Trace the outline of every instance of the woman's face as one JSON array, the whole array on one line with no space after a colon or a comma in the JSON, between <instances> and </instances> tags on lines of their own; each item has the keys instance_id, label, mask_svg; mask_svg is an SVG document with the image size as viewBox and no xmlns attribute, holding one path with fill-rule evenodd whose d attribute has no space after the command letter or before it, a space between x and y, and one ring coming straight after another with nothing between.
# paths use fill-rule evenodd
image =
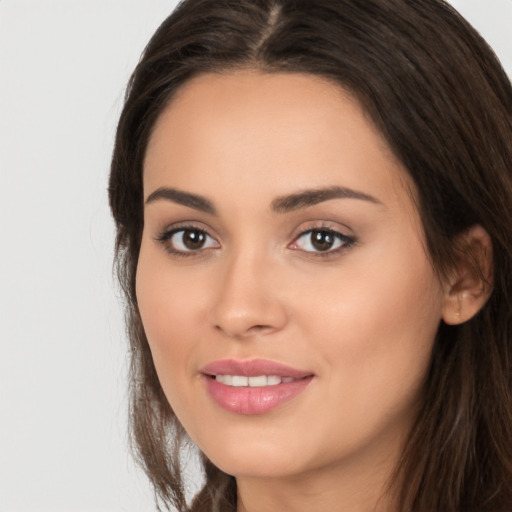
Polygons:
<instances>
[{"instance_id":1,"label":"woman's face","mask_svg":"<svg viewBox=\"0 0 512 512\"><path fill-rule=\"evenodd\" d=\"M185 84L158 120L149 143L144 166L145 222L137 275L137 294L140 311L158 375L170 404L189 435L219 468L238 477L283 477L334 468L392 463L414 416L442 312L444 292L427 257L421 221L413 202L414 186L358 103L338 85L304 74L263 74L248 71L229 74L204 74Z\"/></svg>"}]
</instances>

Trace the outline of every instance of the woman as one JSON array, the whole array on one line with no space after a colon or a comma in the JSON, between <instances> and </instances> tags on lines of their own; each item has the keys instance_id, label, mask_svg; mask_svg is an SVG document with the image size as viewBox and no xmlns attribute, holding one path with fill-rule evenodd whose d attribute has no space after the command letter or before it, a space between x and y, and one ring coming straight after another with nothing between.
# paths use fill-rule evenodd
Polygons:
<instances>
[{"instance_id":1,"label":"woman","mask_svg":"<svg viewBox=\"0 0 512 512\"><path fill-rule=\"evenodd\" d=\"M267 510L497 512L512 509L512 342L511 338L512 242L512 92L510 83L489 47L453 9L441 1L367 0L363 2L319 0L187 0L157 29L132 77L118 128L110 181L110 201L116 223L119 275L126 294L131 348L132 433L139 458L163 504L187 511L179 456L182 443L191 438L203 454L206 482L189 510L250 512Z\"/></svg>"}]
</instances>

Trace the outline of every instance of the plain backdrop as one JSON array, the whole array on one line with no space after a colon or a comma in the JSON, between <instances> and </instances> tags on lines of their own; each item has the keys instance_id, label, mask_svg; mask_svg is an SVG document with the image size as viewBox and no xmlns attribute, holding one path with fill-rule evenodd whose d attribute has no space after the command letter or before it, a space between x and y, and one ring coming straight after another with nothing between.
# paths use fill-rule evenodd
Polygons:
<instances>
[{"instance_id":1,"label":"plain backdrop","mask_svg":"<svg viewBox=\"0 0 512 512\"><path fill-rule=\"evenodd\" d=\"M112 275L113 226L108 209L106 187L115 123L120 111L125 83L150 35L175 6L175 1L151 0L0 0L0 431L0 512L136 512L155 510L150 489L128 454L126 435L126 404L125 377L127 357L120 301ZM494 48L508 72L512 76L512 0L453 0L453 4L475 25Z\"/></svg>"}]
</instances>

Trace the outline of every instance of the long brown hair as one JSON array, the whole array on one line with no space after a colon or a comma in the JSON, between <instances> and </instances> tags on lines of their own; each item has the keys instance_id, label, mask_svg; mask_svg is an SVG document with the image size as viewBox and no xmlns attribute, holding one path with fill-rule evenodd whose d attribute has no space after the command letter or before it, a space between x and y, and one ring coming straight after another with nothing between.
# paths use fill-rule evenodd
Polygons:
<instances>
[{"instance_id":1,"label":"long brown hair","mask_svg":"<svg viewBox=\"0 0 512 512\"><path fill-rule=\"evenodd\" d=\"M190 509L186 502L180 467L180 446L187 439L161 389L138 311L135 290L135 275L143 225L142 164L149 136L158 116L184 83L196 74L250 68L269 73L286 72L308 73L328 78L354 94L412 177L418 190L418 205L434 267L443 274L457 258L455 239L472 225L479 224L490 234L493 246L494 283L491 298L475 318L459 326L441 325L437 336L422 407L394 477L401 512L497 512L512 509L512 87L493 52L473 28L442 0L186 0L167 18L153 36L131 78L117 132L109 186L110 202L117 229L117 269L126 298L127 323L131 348L131 431L137 457L151 480L160 503L184 511L236 510L236 487L234 478L224 474L203 456L206 482Z\"/></svg>"}]
</instances>

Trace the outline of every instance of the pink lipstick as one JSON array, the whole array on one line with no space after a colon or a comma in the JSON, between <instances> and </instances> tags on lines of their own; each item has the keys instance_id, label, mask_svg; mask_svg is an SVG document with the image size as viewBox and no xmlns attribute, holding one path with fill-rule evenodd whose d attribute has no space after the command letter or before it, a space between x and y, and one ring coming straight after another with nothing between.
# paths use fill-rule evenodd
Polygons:
<instances>
[{"instance_id":1,"label":"pink lipstick","mask_svg":"<svg viewBox=\"0 0 512 512\"><path fill-rule=\"evenodd\" d=\"M207 391L215 402L224 409L234 413L247 415L262 414L271 410L292 399L304 390L314 377L313 373L297 369L272 361L259 359L244 361L228 359L214 362L204 367L201 371L204 377Z\"/></svg>"}]
</instances>

